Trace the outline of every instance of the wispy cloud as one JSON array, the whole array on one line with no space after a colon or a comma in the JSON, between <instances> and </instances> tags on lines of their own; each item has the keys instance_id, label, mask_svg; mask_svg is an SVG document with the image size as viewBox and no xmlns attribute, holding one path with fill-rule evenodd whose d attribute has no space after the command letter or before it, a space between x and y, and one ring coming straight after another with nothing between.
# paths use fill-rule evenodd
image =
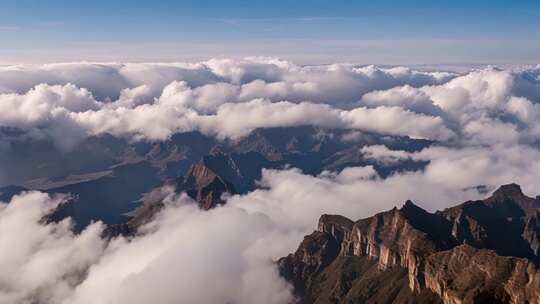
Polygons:
<instances>
[{"instance_id":1,"label":"wispy cloud","mask_svg":"<svg viewBox=\"0 0 540 304\"><path fill-rule=\"evenodd\" d=\"M244 23L263 22L289 21L290 22L317 22L332 21L336 21L353 20L358 18L340 17L332 17L308 16L306 17L282 18L212 18L211 20L233 26L239 26Z\"/></svg>"},{"instance_id":2,"label":"wispy cloud","mask_svg":"<svg viewBox=\"0 0 540 304\"><path fill-rule=\"evenodd\" d=\"M67 25L68 23L64 21L45 21L47 22L43 22L39 23L39 26L44 27L62 27Z\"/></svg>"},{"instance_id":3,"label":"wispy cloud","mask_svg":"<svg viewBox=\"0 0 540 304\"><path fill-rule=\"evenodd\" d=\"M21 28L17 26L5 25L0 25L0 31L11 31L18 30Z\"/></svg>"},{"instance_id":4,"label":"wispy cloud","mask_svg":"<svg viewBox=\"0 0 540 304\"><path fill-rule=\"evenodd\" d=\"M241 21L240 20L244 21L244 19L238 19L220 18L215 18L217 19L212 19L212 20L217 22L222 23L233 26L240 26Z\"/></svg>"},{"instance_id":5,"label":"wispy cloud","mask_svg":"<svg viewBox=\"0 0 540 304\"><path fill-rule=\"evenodd\" d=\"M24 27L13 25L0 25L0 31L16 31L24 29L32 30L33 29L48 28L63 27L67 25L68 23L64 21L43 21L45 22L40 22L33 25L29 25Z\"/></svg>"},{"instance_id":6,"label":"wispy cloud","mask_svg":"<svg viewBox=\"0 0 540 304\"><path fill-rule=\"evenodd\" d=\"M293 18L290 20L299 21L313 22L324 21L334 21L351 20L355 20L359 18L341 17L299 17L297 18Z\"/></svg>"}]
</instances>

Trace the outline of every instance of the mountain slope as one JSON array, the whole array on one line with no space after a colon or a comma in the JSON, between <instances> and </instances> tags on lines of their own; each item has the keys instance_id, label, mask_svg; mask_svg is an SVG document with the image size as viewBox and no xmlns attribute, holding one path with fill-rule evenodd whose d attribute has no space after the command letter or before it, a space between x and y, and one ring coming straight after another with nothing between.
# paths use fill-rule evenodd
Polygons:
<instances>
[{"instance_id":1,"label":"mountain slope","mask_svg":"<svg viewBox=\"0 0 540 304\"><path fill-rule=\"evenodd\" d=\"M426 163L410 160L398 160L390 164L380 163L363 155L360 150L367 145L383 145L390 149L413 151L432 145L431 141L394 136L385 136L349 130L327 129L309 126L257 129L246 136L235 140L219 141L212 137L196 132L174 134L170 139L159 142L132 142L106 134L87 138L73 147L71 151L60 151L47 139L27 142L23 137L9 134L25 131L13 130L0 132L0 141L9 141L9 149L0 154L0 166L8 180L0 182L22 185L0 189L0 201L9 201L13 195L24 189L43 191L49 193L70 193L73 197L69 214L65 210L60 213L73 218L78 232L92 221L101 221L110 225L127 224L136 208L141 207L145 194L152 192L163 186L174 186L178 193L185 192L205 210L223 203L222 194L246 193L257 188L256 182L261 179L263 169L297 168L306 174L316 175L326 170L339 171L346 167L371 165L383 176L399 171L412 171L422 169ZM57 214L53 218L62 218Z\"/></svg>"},{"instance_id":2,"label":"mountain slope","mask_svg":"<svg viewBox=\"0 0 540 304\"><path fill-rule=\"evenodd\" d=\"M533 199L525 196L516 184L502 186L490 197L484 200L467 202L434 214L426 212L409 201L400 209L396 208L355 222L339 215L322 215L319 221L318 230L305 238L296 253L281 259L278 263L282 275L292 283L303 303L350 303L354 297L360 303L428 303L440 301L444 303L538 303L540 299L540 273L537 268L538 254L538 215L540 205ZM374 265L369 271L365 270L366 262ZM403 290L405 285L411 294ZM392 289L382 293L383 288ZM402 286L393 288L388 286Z\"/></svg>"}]
</instances>

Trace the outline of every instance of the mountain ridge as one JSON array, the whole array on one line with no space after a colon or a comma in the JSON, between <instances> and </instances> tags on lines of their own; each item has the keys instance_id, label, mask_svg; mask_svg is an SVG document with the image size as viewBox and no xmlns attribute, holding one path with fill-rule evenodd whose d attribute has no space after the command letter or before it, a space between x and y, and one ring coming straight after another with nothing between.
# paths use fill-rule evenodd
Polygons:
<instances>
[{"instance_id":1,"label":"mountain ridge","mask_svg":"<svg viewBox=\"0 0 540 304\"><path fill-rule=\"evenodd\" d=\"M488 198L477 201L471 201L430 214L408 200L401 208L395 208L358 221L353 221L338 215L321 215L316 232L306 237L296 252L278 260L279 271L294 287L302 303L346 303L356 294L348 294L363 277L370 275L374 294L363 298L359 302L381 301L385 297L377 292L378 276L358 270L352 280L337 279L330 288L320 282L322 274L329 272L342 272L337 261L353 259L376 264L377 274L384 277L389 270L401 269L406 272L406 284L412 295L395 298L390 297L383 300L394 303L420 303L435 294L442 303L537 303L540 299L540 273L538 269L538 237L540 229L530 222L537 223L540 205L533 199L524 195L517 184L503 185ZM503 235L493 227L506 222L512 224ZM497 261L494 265L484 262L487 256ZM334 297L337 286L341 291L341 297Z\"/></svg>"},{"instance_id":2,"label":"mountain ridge","mask_svg":"<svg viewBox=\"0 0 540 304\"><path fill-rule=\"evenodd\" d=\"M353 142L342 139L352 130L330 129L304 125L306 126L265 128L257 129L245 136L234 140L219 141L214 137L197 132L179 133L162 142L132 142L106 134L88 138L74 147L72 151L57 151L52 143L44 140L27 143L22 139L16 139L0 132L0 140L4 139L10 142L10 149L0 155L0 165L16 186L0 187L0 201L7 202L15 195L26 190L39 190L50 194L61 193L74 195L72 216L78 232L93 221L101 221L109 225L127 224L135 210L149 204L145 200L146 194L159 192L159 188L172 185L177 193L185 192L206 210L223 203L222 194L246 193L257 189L256 182L262 178L262 169L280 169L288 167L298 168L305 174L316 175L326 170L339 171L346 167L372 165L383 177L400 170L411 171L422 169L426 164L420 161L405 160L389 165L377 162L364 156L359 152L362 147L370 145L384 145L391 149L414 151L432 145L430 141L394 136L382 136L362 131L360 138ZM211 172L215 179L208 181L198 180L204 172Z\"/></svg>"}]
</instances>

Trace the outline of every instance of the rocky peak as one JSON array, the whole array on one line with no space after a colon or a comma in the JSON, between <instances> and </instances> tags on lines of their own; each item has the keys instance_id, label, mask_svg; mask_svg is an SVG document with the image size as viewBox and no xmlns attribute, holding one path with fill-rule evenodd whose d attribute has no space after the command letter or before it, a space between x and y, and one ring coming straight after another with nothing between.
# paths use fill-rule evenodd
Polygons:
<instances>
[{"instance_id":1,"label":"rocky peak","mask_svg":"<svg viewBox=\"0 0 540 304\"><path fill-rule=\"evenodd\" d=\"M187 179L191 179L195 185L201 187L206 185L212 182L217 176L211 169L202 162L200 162L191 166L186 176Z\"/></svg>"},{"instance_id":2,"label":"rocky peak","mask_svg":"<svg viewBox=\"0 0 540 304\"><path fill-rule=\"evenodd\" d=\"M400 213L407 218L407 219L412 220L423 217L424 216L428 213L423 209L415 204L410 200L407 200L404 204L399 210Z\"/></svg>"},{"instance_id":3,"label":"rocky peak","mask_svg":"<svg viewBox=\"0 0 540 304\"><path fill-rule=\"evenodd\" d=\"M446 249L450 248L456 244L455 240L451 237L451 224L449 221L437 214L430 213L415 204L408 199L399 211L407 220L408 223L417 230L425 234L429 240L435 244L438 249Z\"/></svg>"},{"instance_id":4,"label":"rocky peak","mask_svg":"<svg viewBox=\"0 0 540 304\"><path fill-rule=\"evenodd\" d=\"M524 195L519 184L512 183L511 184L503 185L498 188L493 194L492 197L499 198L519 198L524 197Z\"/></svg>"},{"instance_id":5,"label":"rocky peak","mask_svg":"<svg viewBox=\"0 0 540 304\"><path fill-rule=\"evenodd\" d=\"M333 215L325 214L320 217L318 224L318 230L323 231L328 230L330 226L331 227L342 230L351 231L353 227L354 223L353 221L343 216L339 215Z\"/></svg>"},{"instance_id":6,"label":"rocky peak","mask_svg":"<svg viewBox=\"0 0 540 304\"><path fill-rule=\"evenodd\" d=\"M282 160L283 156L278 148L267 135L264 131L260 129L256 129L246 136L237 141L233 149L238 152L257 152L263 155L268 159L273 161Z\"/></svg>"},{"instance_id":7,"label":"rocky peak","mask_svg":"<svg viewBox=\"0 0 540 304\"><path fill-rule=\"evenodd\" d=\"M318 225L318 231L329 233L338 243L342 243L343 239L351 239L351 235L354 225L353 221L345 217L338 215L329 215L325 214L320 217Z\"/></svg>"},{"instance_id":8,"label":"rocky peak","mask_svg":"<svg viewBox=\"0 0 540 304\"><path fill-rule=\"evenodd\" d=\"M494 206L504 206L513 205L518 207L523 213L528 214L533 214L540 208L540 204L533 198L528 197L524 195L519 185L512 183L513 184L504 185L497 189L492 195L492 196L484 200L485 203Z\"/></svg>"},{"instance_id":9,"label":"rocky peak","mask_svg":"<svg viewBox=\"0 0 540 304\"><path fill-rule=\"evenodd\" d=\"M243 177L238 165L231 155L218 148L217 150L213 150L211 154L207 155L202 158L201 162L197 163L206 167L216 175L229 182L237 186L242 183Z\"/></svg>"},{"instance_id":10,"label":"rocky peak","mask_svg":"<svg viewBox=\"0 0 540 304\"><path fill-rule=\"evenodd\" d=\"M238 169L228 154L219 153L215 155L204 156L203 159L190 167L185 177L181 177L176 180L176 191L180 192L184 191L199 204L201 208L207 210L224 203L222 196L226 193L233 194L237 193L233 183L229 180L238 178Z\"/></svg>"}]
</instances>

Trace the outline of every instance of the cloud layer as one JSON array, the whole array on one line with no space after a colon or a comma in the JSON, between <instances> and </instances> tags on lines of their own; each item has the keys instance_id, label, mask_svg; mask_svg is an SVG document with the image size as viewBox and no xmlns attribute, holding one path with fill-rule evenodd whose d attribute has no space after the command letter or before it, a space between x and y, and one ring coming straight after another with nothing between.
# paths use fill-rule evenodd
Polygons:
<instances>
[{"instance_id":1,"label":"cloud layer","mask_svg":"<svg viewBox=\"0 0 540 304\"><path fill-rule=\"evenodd\" d=\"M122 64L84 63L37 66L16 66L0 68L0 125L24 129L28 136L51 138L60 149L69 149L86 136L107 133L136 140L163 140L177 132L196 130L222 139L243 136L255 128L306 125L352 129L343 141L353 141L358 131L402 135L436 140L437 144L416 152L393 150L381 145L363 147L357 152L365 159L388 166L408 159L428 163L422 171L396 173L385 178L379 177L372 166L347 168L340 172L324 172L318 176L306 175L295 169L264 170L260 188L248 194L229 197L226 205L210 211L200 211L183 195L169 194L164 211L143 229L143 234L130 240L119 238L107 242L98 238L103 228L100 223L91 224L81 235L71 234L69 221L46 225L40 222L40 218L65 198L32 192L16 197L8 204L0 204L0 247L5 248L0 255L0 303L27 303L42 302L55 304L112 303L288 303L292 300L291 287L280 278L273 264L276 259L294 250L303 237L315 228L318 217L324 213L335 213L358 219L400 205L409 198L431 212L470 199L484 197L475 187L491 190L502 184L518 182L530 196L540 193L540 149L540 68L473 70L459 74L440 72L422 72L404 68L357 67L348 65L304 66L269 58L250 58L243 60L213 60L197 63L155 64Z\"/></svg>"},{"instance_id":2,"label":"cloud layer","mask_svg":"<svg viewBox=\"0 0 540 304\"><path fill-rule=\"evenodd\" d=\"M309 66L305 67L274 59L253 58L240 61L214 60L199 63L157 64L104 64L80 63L37 66L15 66L0 68L0 125L22 128L38 135L51 137L62 149L67 149L85 136L105 133L137 139L162 140L177 132L196 130L222 138L232 138L245 135L256 127L291 126L309 124L337 128L355 128L394 134L440 139L446 139L452 135L440 117L408 110L398 106L369 107L359 102L364 93L405 85L413 87L441 84L453 78L455 74L440 72L421 72L403 68L356 67L347 65ZM377 123L371 124L367 116Z\"/></svg>"},{"instance_id":3,"label":"cloud layer","mask_svg":"<svg viewBox=\"0 0 540 304\"><path fill-rule=\"evenodd\" d=\"M238 61L222 59L196 63L158 64L113 64L79 63L36 66L13 66L0 68L0 125L21 128L37 136L51 137L60 149L68 149L86 136L105 133L142 140L163 140L175 133L196 130L222 138L232 138L243 136L258 127L293 126L308 124L334 128L349 128L386 134L405 135L442 141L471 141L488 144L494 142L514 143L532 142L540 130L538 123L539 79L540 69L502 70L491 68L460 74L441 72L422 72L404 68L357 67L349 65L299 66L289 62L264 58L250 58Z\"/></svg>"},{"instance_id":4,"label":"cloud layer","mask_svg":"<svg viewBox=\"0 0 540 304\"><path fill-rule=\"evenodd\" d=\"M249 213L239 207L220 208L207 212L202 211L186 197L172 194L166 199L167 207L156 220L142 230L146 233L129 241L123 238L118 238L108 242L101 239L102 224L97 223L91 225L79 235L73 235L69 228L69 220L56 224L42 225L39 220L45 213L61 201L37 192L31 192L15 197L8 205L0 204L0 243L6 250L0 254L0 263L4 270L0 276L0 303L93 303L247 303L286 303L292 300L291 288L279 275L273 263L274 259L285 253L298 238L296 234L263 214ZM269 249L268 244L276 244Z\"/></svg>"}]
</instances>

